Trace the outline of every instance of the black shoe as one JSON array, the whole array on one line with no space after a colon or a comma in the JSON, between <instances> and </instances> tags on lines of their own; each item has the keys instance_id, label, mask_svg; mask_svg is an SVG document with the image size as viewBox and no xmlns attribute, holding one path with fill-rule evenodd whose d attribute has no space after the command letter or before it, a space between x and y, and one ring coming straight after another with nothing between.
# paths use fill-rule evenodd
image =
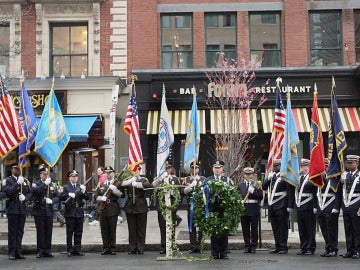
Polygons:
<instances>
[{"instance_id":1,"label":"black shoe","mask_svg":"<svg viewBox=\"0 0 360 270\"><path fill-rule=\"evenodd\" d=\"M226 255L224 255L222 256L221 254L220 259L223 259L226 260L230 258Z\"/></svg>"},{"instance_id":2,"label":"black shoe","mask_svg":"<svg viewBox=\"0 0 360 270\"><path fill-rule=\"evenodd\" d=\"M37 253L36 258L41 258L45 256L41 253Z\"/></svg>"},{"instance_id":3,"label":"black shoe","mask_svg":"<svg viewBox=\"0 0 360 270\"><path fill-rule=\"evenodd\" d=\"M73 255L72 252L67 252L67 256L70 257L74 256Z\"/></svg>"},{"instance_id":4,"label":"black shoe","mask_svg":"<svg viewBox=\"0 0 360 270\"><path fill-rule=\"evenodd\" d=\"M351 257L354 259L359 259L360 257L360 253L356 253Z\"/></svg>"},{"instance_id":5,"label":"black shoe","mask_svg":"<svg viewBox=\"0 0 360 270\"><path fill-rule=\"evenodd\" d=\"M307 252L304 250L301 250L295 254L299 255L303 255Z\"/></svg>"},{"instance_id":6,"label":"black shoe","mask_svg":"<svg viewBox=\"0 0 360 270\"><path fill-rule=\"evenodd\" d=\"M324 253L319 256L323 257L328 257L329 252L325 251Z\"/></svg>"},{"instance_id":7,"label":"black shoe","mask_svg":"<svg viewBox=\"0 0 360 270\"><path fill-rule=\"evenodd\" d=\"M286 250L279 250L278 254L286 254L289 252Z\"/></svg>"},{"instance_id":8,"label":"black shoe","mask_svg":"<svg viewBox=\"0 0 360 270\"><path fill-rule=\"evenodd\" d=\"M257 252L256 251L255 249L250 249L250 252L248 252L253 254Z\"/></svg>"},{"instance_id":9,"label":"black shoe","mask_svg":"<svg viewBox=\"0 0 360 270\"><path fill-rule=\"evenodd\" d=\"M55 256L51 253L44 253L43 257L52 258Z\"/></svg>"},{"instance_id":10,"label":"black shoe","mask_svg":"<svg viewBox=\"0 0 360 270\"><path fill-rule=\"evenodd\" d=\"M138 254L140 255L144 255L144 251L141 251L137 250Z\"/></svg>"},{"instance_id":11,"label":"black shoe","mask_svg":"<svg viewBox=\"0 0 360 270\"><path fill-rule=\"evenodd\" d=\"M271 254L275 254L279 253L279 250L277 249L272 249L274 250L270 250L269 253Z\"/></svg>"},{"instance_id":12,"label":"black shoe","mask_svg":"<svg viewBox=\"0 0 360 270\"><path fill-rule=\"evenodd\" d=\"M138 253L139 252L135 249L136 250L132 250L128 252L128 255L133 255Z\"/></svg>"},{"instance_id":13,"label":"black shoe","mask_svg":"<svg viewBox=\"0 0 360 270\"><path fill-rule=\"evenodd\" d=\"M21 254L19 254L14 257L17 259L26 259L26 257Z\"/></svg>"},{"instance_id":14,"label":"black shoe","mask_svg":"<svg viewBox=\"0 0 360 270\"><path fill-rule=\"evenodd\" d=\"M244 253L251 253L251 249L246 249L245 248Z\"/></svg>"},{"instance_id":15,"label":"black shoe","mask_svg":"<svg viewBox=\"0 0 360 270\"><path fill-rule=\"evenodd\" d=\"M200 249L196 248L189 250L189 254L200 253Z\"/></svg>"},{"instance_id":16,"label":"black shoe","mask_svg":"<svg viewBox=\"0 0 360 270\"><path fill-rule=\"evenodd\" d=\"M10 255L9 258L11 260L16 260L15 256L14 255Z\"/></svg>"},{"instance_id":17,"label":"black shoe","mask_svg":"<svg viewBox=\"0 0 360 270\"><path fill-rule=\"evenodd\" d=\"M111 253L107 250L103 250L101 253L101 255L107 255Z\"/></svg>"},{"instance_id":18,"label":"black shoe","mask_svg":"<svg viewBox=\"0 0 360 270\"><path fill-rule=\"evenodd\" d=\"M75 251L77 252L73 252L73 256L85 256L85 253L84 253L80 251Z\"/></svg>"},{"instance_id":19,"label":"black shoe","mask_svg":"<svg viewBox=\"0 0 360 270\"><path fill-rule=\"evenodd\" d=\"M353 254L348 252L344 254L343 253L342 258L350 258L354 255Z\"/></svg>"},{"instance_id":20,"label":"black shoe","mask_svg":"<svg viewBox=\"0 0 360 270\"><path fill-rule=\"evenodd\" d=\"M314 251L308 250L302 255L314 255Z\"/></svg>"},{"instance_id":21,"label":"black shoe","mask_svg":"<svg viewBox=\"0 0 360 270\"><path fill-rule=\"evenodd\" d=\"M166 254L166 249L163 249L159 252L161 255Z\"/></svg>"},{"instance_id":22,"label":"black shoe","mask_svg":"<svg viewBox=\"0 0 360 270\"><path fill-rule=\"evenodd\" d=\"M211 254L210 259L215 259L216 260L220 258L217 256L212 255Z\"/></svg>"},{"instance_id":23,"label":"black shoe","mask_svg":"<svg viewBox=\"0 0 360 270\"><path fill-rule=\"evenodd\" d=\"M326 255L326 257L336 257L337 256L337 252L335 251L330 251L332 252L328 252Z\"/></svg>"},{"instance_id":24,"label":"black shoe","mask_svg":"<svg viewBox=\"0 0 360 270\"><path fill-rule=\"evenodd\" d=\"M114 251L112 251L108 254L112 255L116 255L116 252Z\"/></svg>"}]
</instances>

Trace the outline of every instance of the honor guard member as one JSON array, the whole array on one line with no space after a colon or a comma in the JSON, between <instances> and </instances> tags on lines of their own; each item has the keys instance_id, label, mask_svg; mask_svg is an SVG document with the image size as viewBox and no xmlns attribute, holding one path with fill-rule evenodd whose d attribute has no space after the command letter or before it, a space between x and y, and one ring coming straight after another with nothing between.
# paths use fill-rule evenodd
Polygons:
<instances>
[{"instance_id":1,"label":"honor guard member","mask_svg":"<svg viewBox=\"0 0 360 270\"><path fill-rule=\"evenodd\" d=\"M187 185L184 189L184 193L186 196L187 202L188 204L187 211L188 225L190 229L190 199L195 188L204 184L205 177L201 176L199 176L199 165L197 164L191 164L190 167L190 176L186 177L183 183L183 185ZM189 232L189 236L191 248L189 251L190 254L195 253L200 253L201 249L202 232L201 231L197 231L194 220L193 222L192 220L192 225L191 232Z\"/></svg>"},{"instance_id":2,"label":"honor guard member","mask_svg":"<svg viewBox=\"0 0 360 270\"><path fill-rule=\"evenodd\" d=\"M89 200L89 196L86 190L85 186L78 183L78 172L75 170L73 170L68 172L69 183L63 186L63 191L60 196L60 200L64 202L65 208L66 232L67 254L69 257L74 256L82 256L86 255L81 251L81 243L83 231L84 213L84 200Z\"/></svg>"},{"instance_id":3,"label":"honor guard member","mask_svg":"<svg viewBox=\"0 0 360 270\"><path fill-rule=\"evenodd\" d=\"M54 211L53 206L59 202L58 191L57 193L56 185L52 182L47 169L44 165L39 168L39 173L40 179L35 181L32 185L33 199L34 204L32 213L34 217L37 235L37 258L48 257L53 257L51 250Z\"/></svg>"},{"instance_id":4,"label":"honor guard member","mask_svg":"<svg viewBox=\"0 0 360 270\"><path fill-rule=\"evenodd\" d=\"M124 210L126 214L129 236L129 249L128 254L144 254L146 235L147 218L148 206L147 201L145 196L147 192L143 189L151 187L151 185L147 178L140 176L140 166L138 166L138 169L134 176L127 180L121 181L121 186L127 194L127 199L125 203Z\"/></svg>"},{"instance_id":5,"label":"honor guard member","mask_svg":"<svg viewBox=\"0 0 360 270\"><path fill-rule=\"evenodd\" d=\"M24 233L24 229L27 211L26 202L32 198L32 194L30 185L28 180L21 176L21 172L18 165L13 165L11 168L11 175L6 178L6 183L3 189L4 194L7 198L6 204L8 223L8 254L10 260L21 259L26 259L22 254L22 240Z\"/></svg>"},{"instance_id":6,"label":"honor guard member","mask_svg":"<svg viewBox=\"0 0 360 270\"><path fill-rule=\"evenodd\" d=\"M300 250L296 255L313 255L316 249L316 242L315 238L316 230L316 214L317 196L316 198L317 191L317 187L310 182L309 181L309 170L310 160L306 159L301 159L300 166L300 183L299 187L295 189L295 199L297 214L298 229L299 233L300 241Z\"/></svg>"},{"instance_id":7,"label":"honor guard member","mask_svg":"<svg viewBox=\"0 0 360 270\"><path fill-rule=\"evenodd\" d=\"M228 231L226 231L221 235L217 236L213 235L211 237L211 258L216 259L228 259L227 253L228 247ZM205 179L205 182L210 181L221 181L227 184L232 184L232 180L224 175L224 168L225 163L221 160L214 160L212 163L213 174ZM219 217L223 217L224 211L221 206L221 198L216 197L215 203L209 203L209 212L217 212Z\"/></svg>"},{"instance_id":8,"label":"honor guard member","mask_svg":"<svg viewBox=\"0 0 360 270\"><path fill-rule=\"evenodd\" d=\"M120 185L119 181L114 179L114 169L110 166L105 167L105 172L107 176L107 180L102 183L98 183L97 187L95 191L95 197L98 203L97 209L99 214L100 227L103 244L103 250L100 255L116 255L116 232L118 216L120 209L118 202L118 199L122 194L119 189L120 189Z\"/></svg>"},{"instance_id":9,"label":"honor guard member","mask_svg":"<svg viewBox=\"0 0 360 270\"><path fill-rule=\"evenodd\" d=\"M336 257L338 252L338 229L339 211L341 207L342 196L341 193L342 191L339 187L335 193L331 187L330 182L327 178L327 174L324 174L323 177L324 184L323 188L317 188L317 217L318 221L323 237L325 241L325 252L319 256L324 257ZM327 170L330 160L326 158L324 162Z\"/></svg>"},{"instance_id":10,"label":"honor guard member","mask_svg":"<svg viewBox=\"0 0 360 270\"><path fill-rule=\"evenodd\" d=\"M179 185L180 183L179 178L174 175L175 171L173 165L169 163L166 163L166 170L163 175L159 178L155 178L155 179L152 184L155 188L160 184L167 183L165 184L175 185ZM160 254L166 254L166 221L161 212L161 211L158 200L156 203L156 207L158 215L158 222L160 230L161 244L161 249ZM176 215L176 210L172 210L172 220L173 226L175 229ZM174 238L175 236L175 230L174 228L172 237Z\"/></svg>"},{"instance_id":11,"label":"honor guard member","mask_svg":"<svg viewBox=\"0 0 360 270\"><path fill-rule=\"evenodd\" d=\"M341 176L343 195L342 209L343 213L344 224L346 243L347 252L343 256L343 258L349 258L360 259L360 189L359 172L358 168L359 164L359 156L355 155L347 155L347 165L349 172Z\"/></svg>"},{"instance_id":12,"label":"honor guard member","mask_svg":"<svg viewBox=\"0 0 360 270\"><path fill-rule=\"evenodd\" d=\"M244 253L255 253L257 248L258 240L258 232L260 212L260 203L263 198L263 192L262 188L257 185L256 179L254 179L254 168L248 167L243 168L243 181L240 181L237 188L243 199L243 202L245 209L243 216L241 218L241 223L245 247Z\"/></svg>"},{"instance_id":13,"label":"honor guard member","mask_svg":"<svg viewBox=\"0 0 360 270\"><path fill-rule=\"evenodd\" d=\"M289 213L293 210L294 206L294 187L285 181L282 180L280 176L280 171L281 159L275 159L273 165L273 172L269 173L268 177L264 179L263 185L262 186L263 190L267 189L268 193L269 217L275 241L275 249L270 251L270 253L283 254L288 254L288 248L287 244L288 238L288 223Z\"/></svg>"}]
</instances>

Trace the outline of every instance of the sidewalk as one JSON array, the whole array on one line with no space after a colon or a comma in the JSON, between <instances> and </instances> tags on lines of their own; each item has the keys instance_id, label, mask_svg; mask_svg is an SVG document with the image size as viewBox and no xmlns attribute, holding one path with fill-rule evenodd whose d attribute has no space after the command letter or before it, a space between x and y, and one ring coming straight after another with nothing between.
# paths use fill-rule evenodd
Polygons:
<instances>
[{"instance_id":1,"label":"sidewalk","mask_svg":"<svg viewBox=\"0 0 360 270\"><path fill-rule=\"evenodd\" d=\"M84 252L100 252L102 249L102 242L99 226L90 226L87 217L84 223L84 229L82 241L82 247ZM153 210L148 213L148 217L146 241L147 247L144 249L149 251L160 250L160 233L157 218L157 212ZM36 253L36 231L33 216L28 216L25 226L25 232L23 240L23 245L24 253ZM186 250L190 249L188 237L187 218L187 214L186 210L179 210L178 213L183 219L180 225L176 229L176 242L181 250ZM54 221L54 225L52 243L52 252L64 252L66 249L66 226L60 227L58 223ZM258 248L272 248L274 243L271 226L264 214L264 210L262 210L261 233L261 246ZM118 224L117 231L117 252L127 251L128 237L128 230L126 221ZM0 218L0 254L7 254L7 218ZM229 249L243 249L243 240L241 232L241 226L239 226L237 235L229 237ZM299 245L299 239L296 222L294 224L294 231L289 230L289 238L288 240L290 248L298 249ZM339 249L345 249L345 239L342 215L339 219ZM316 237L318 253L322 252L324 248L324 241L320 231L318 231ZM209 251L209 245L210 241L208 236L205 241L205 249Z\"/></svg>"}]
</instances>

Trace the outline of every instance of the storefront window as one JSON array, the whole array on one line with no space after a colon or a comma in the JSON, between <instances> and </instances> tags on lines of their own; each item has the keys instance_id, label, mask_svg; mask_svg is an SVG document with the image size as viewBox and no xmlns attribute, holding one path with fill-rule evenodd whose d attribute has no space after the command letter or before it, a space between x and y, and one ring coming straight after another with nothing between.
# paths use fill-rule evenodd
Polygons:
<instances>
[{"instance_id":1,"label":"storefront window","mask_svg":"<svg viewBox=\"0 0 360 270\"><path fill-rule=\"evenodd\" d=\"M356 65L359 65L360 63L360 10L354 10L354 23L355 41L355 45L356 61Z\"/></svg>"},{"instance_id":2,"label":"storefront window","mask_svg":"<svg viewBox=\"0 0 360 270\"><path fill-rule=\"evenodd\" d=\"M282 65L281 25L281 18L280 13L273 13L268 12L264 13L250 13L249 16L250 49L251 60L256 62L260 61L262 67L278 67Z\"/></svg>"},{"instance_id":3,"label":"storefront window","mask_svg":"<svg viewBox=\"0 0 360 270\"><path fill-rule=\"evenodd\" d=\"M341 30L342 26L341 21L341 16L340 12L336 11L327 11L325 12L311 12L309 17L310 37L310 62L311 66L337 66L342 65L342 34Z\"/></svg>"},{"instance_id":4,"label":"storefront window","mask_svg":"<svg viewBox=\"0 0 360 270\"><path fill-rule=\"evenodd\" d=\"M192 34L192 15L161 15L161 68L193 68L193 57Z\"/></svg>"},{"instance_id":5,"label":"storefront window","mask_svg":"<svg viewBox=\"0 0 360 270\"><path fill-rule=\"evenodd\" d=\"M7 75L8 75L9 71L9 65L10 45L10 29L9 24L0 22L0 74Z\"/></svg>"},{"instance_id":6,"label":"storefront window","mask_svg":"<svg viewBox=\"0 0 360 270\"><path fill-rule=\"evenodd\" d=\"M87 75L88 71L88 29L87 24L53 24L51 27L51 44L52 48L51 53L51 75L58 77L63 75L67 77L78 77L82 75Z\"/></svg>"},{"instance_id":7,"label":"storefront window","mask_svg":"<svg viewBox=\"0 0 360 270\"><path fill-rule=\"evenodd\" d=\"M205 35L206 63L206 67L214 67L218 61L220 61L223 59L233 59L237 60L237 50L236 19L236 14L232 13L223 14L205 13Z\"/></svg>"}]
</instances>

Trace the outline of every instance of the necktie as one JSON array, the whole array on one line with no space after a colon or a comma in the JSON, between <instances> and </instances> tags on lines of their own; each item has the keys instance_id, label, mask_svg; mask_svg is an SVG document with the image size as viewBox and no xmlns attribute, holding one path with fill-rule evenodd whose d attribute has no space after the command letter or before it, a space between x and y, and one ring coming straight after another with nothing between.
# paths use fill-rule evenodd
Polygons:
<instances>
[{"instance_id":1,"label":"necktie","mask_svg":"<svg viewBox=\"0 0 360 270\"><path fill-rule=\"evenodd\" d=\"M76 186L77 185L73 184L73 188L75 191Z\"/></svg>"}]
</instances>

